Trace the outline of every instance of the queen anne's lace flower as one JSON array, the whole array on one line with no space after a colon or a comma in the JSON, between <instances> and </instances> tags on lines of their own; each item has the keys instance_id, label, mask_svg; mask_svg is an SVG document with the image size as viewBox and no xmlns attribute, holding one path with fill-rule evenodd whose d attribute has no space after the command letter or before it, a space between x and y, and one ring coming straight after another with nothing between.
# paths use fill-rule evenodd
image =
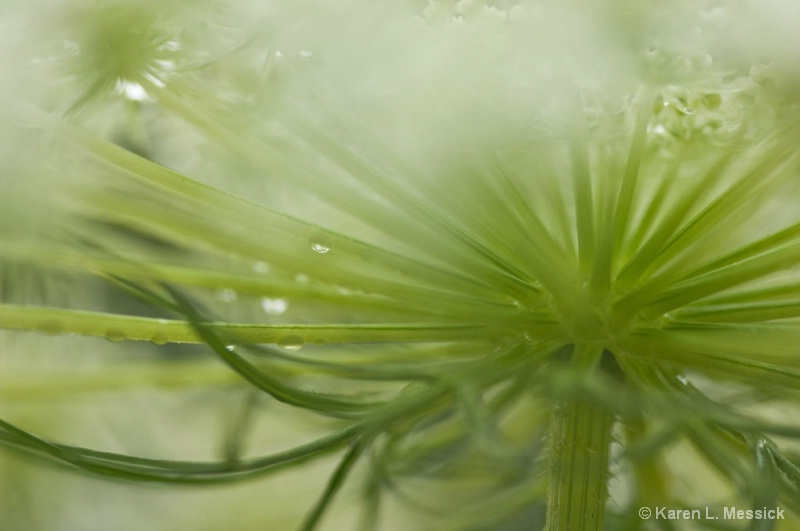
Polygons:
<instances>
[{"instance_id":1,"label":"queen anne's lace flower","mask_svg":"<svg viewBox=\"0 0 800 531\"><path fill-rule=\"evenodd\" d=\"M334 528L351 528L350 511L358 509L364 529L647 529L640 507L704 508L722 518L722 507L799 509L800 461L797 457L800 311L797 137L796 52L772 37L744 46L769 28L789 40L778 3L755 14L749 2L602 2L576 8L549 1L314 2L86 2L35 2L52 10L40 18L20 9L34 42L13 59L18 83L6 83L4 194L0 195L0 325L4 333L0 442L97 474L138 481L205 483L251 478L337 454L335 469L300 489L318 500L302 504L254 502L239 491L215 491L226 503L208 504L227 530L252 514L257 528L316 527L341 490L361 481L363 497L331 514ZM110 401L104 413L79 415L56 402L36 413L20 404L32 397L70 403L101 393ZM197 503L177 522L162 514L137 515L152 528L194 528ZM223 403L229 418L221 428L206 413L209 403ZM298 488L287 479L268 499ZM37 484L27 465L14 473Z\"/></svg>"}]
</instances>

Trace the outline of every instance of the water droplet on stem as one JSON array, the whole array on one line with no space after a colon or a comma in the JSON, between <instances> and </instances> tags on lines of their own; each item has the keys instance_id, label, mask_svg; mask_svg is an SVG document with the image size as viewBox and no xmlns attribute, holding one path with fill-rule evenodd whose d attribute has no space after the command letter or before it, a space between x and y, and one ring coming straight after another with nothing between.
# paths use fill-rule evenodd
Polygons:
<instances>
[{"instance_id":1,"label":"water droplet on stem","mask_svg":"<svg viewBox=\"0 0 800 531\"><path fill-rule=\"evenodd\" d=\"M312 237L310 242L312 250L317 253L322 254L326 254L331 251L332 245L330 239L327 235L323 234L319 234Z\"/></svg>"},{"instance_id":2,"label":"water droplet on stem","mask_svg":"<svg viewBox=\"0 0 800 531\"><path fill-rule=\"evenodd\" d=\"M299 336L295 335L288 335L282 337L278 339L277 344L279 347L287 351L298 351L304 346L305 342L303 338Z\"/></svg>"},{"instance_id":3,"label":"water droplet on stem","mask_svg":"<svg viewBox=\"0 0 800 531\"><path fill-rule=\"evenodd\" d=\"M115 342L119 342L124 341L127 337L125 333L121 330L116 328L109 328L105 333L105 337L108 341Z\"/></svg>"},{"instance_id":4,"label":"water droplet on stem","mask_svg":"<svg viewBox=\"0 0 800 531\"><path fill-rule=\"evenodd\" d=\"M163 332L155 332L151 338L151 342L157 345L164 345L169 342L169 338L167 334Z\"/></svg>"}]
</instances>

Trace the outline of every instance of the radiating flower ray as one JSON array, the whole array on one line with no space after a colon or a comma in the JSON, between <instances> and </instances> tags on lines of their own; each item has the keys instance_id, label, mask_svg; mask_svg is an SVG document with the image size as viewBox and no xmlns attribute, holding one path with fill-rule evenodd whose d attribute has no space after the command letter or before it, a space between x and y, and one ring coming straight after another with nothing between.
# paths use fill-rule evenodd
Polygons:
<instances>
[{"instance_id":1,"label":"radiating flower ray","mask_svg":"<svg viewBox=\"0 0 800 531\"><path fill-rule=\"evenodd\" d=\"M452 245L446 242L458 242L464 247L453 258L466 266L481 268L483 275L506 287L509 292L531 292L531 281L535 279L545 283L563 283L562 279L554 278L546 264L542 264L543 257L535 256L535 261L525 265L522 260L510 261L506 253L515 251L512 245L502 249L503 243L495 238L480 237L481 232L473 230L470 224L475 213L461 210L464 206L450 200L451 193L447 188L460 185L468 188L467 184L448 178L443 185L437 185L437 179L424 175L387 152L387 148L376 142L375 135L358 129L350 130L358 142L367 144L371 151L383 157L391 171L376 179L374 172L358 154L345 151L332 139L322 137L303 115L292 113L290 126L298 130L299 137L337 162L349 161L346 169L361 185L371 189L420 221L424 227L436 227L441 231L435 245ZM535 277L531 277L527 272L528 267L534 271ZM414 184L410 187L405 186L406 180ZM480 257L482 261L476 262L475 257ZM344 120L345 127L351 124ZM510 232L513 238L514 232L513 228Z\"/></svg>"},{"instance_id":2,"label":"radiating flower ray","mask_svg":"<svg viewBox=\"0 0 800 531\"><path fill-rule=\"evenodd\" d=\"M385 250L351 241L347 242L348 238L339 235L333 234L318 227L312 229L319 233L326 234L337 251L335 254L340 256L348 251L348 244L356 244L352 248L353 252L361 254L370 253L370 260L369 267L375 267L375 261L380 254L387 255L392 251ZM275 214L266 219L268 212L264 211L261 215L264 219L265 226L269 226L274 229L281 227L286 227L287 232L309 231L313 228L308 226L305 228L299 227L300 223L280 214L281 220L277 219ZM283 251L286 256L292 256L293 249L299 244L303 245L302 241L274 240L269 244L273 254ZM251 213L258 209L251 205L238 204L236 199L231 198L226 206L237 209L229 211L228 216L231 218L242 217ZM487 273L486 266L474 261L471 263L459 264L459 268L466 272L470 272L469 276L475 278L481 278L481 275ZM393 267L408 271L418 267L419 262L406 257L399 257L399 262ZM440 282L448 281L450 284L458 278L458 273L448 272L446 277L440 278ZM500 274L497 278L505 278L504 282L507 282L513 278L507 273L503 271L500 271L494 275ZM109 155L109 151L116 151L112 146L107 146L102 148L105 155ZM125 159L125 155L121 153L114 153L118 158L121 157L130 165L133 161ZM164 175L166 172L151 166L149 174L155 171L159 171ZM164 185L166 179L174 180L175 177L170 178L165 176L158 181ZM495 264L490 266L490 270L497 271L499 266ZM179 177L184 183L189 182L183 177ZM469 271L473 268L482 268L474 272ZM251 230L258 231L258 227L253 226ZM147 175L146 170L141 170L143 175ZM514 284L518 284L520 280L513 280ZM373 253L374 249L378 251L377 256ZM122 168L127 168L124 162ZM192 195L197 198L197 192ZM313 233L308 239L313 239ZM332 262L327 255L325 258ZM425 249L425 247L418 247L418 249ZM142 221L148 218L142 217ZM274 238L278 234L272 234ZM137 165L142 166L140 161ZM232 218L230 224L234 223ZM170 225L162 223L160 225ZM394 234L399 234L396 230ZM449 267L454 267L451 263ZM213 206L213 204L206 207ZM468 269L462 269L468 267Z\"/></svg>"},{"instance_id":3,"label":"radiating flower ray","mask_svg":"<svg viewBox=\"0 0 800 531\"><path fill-rule=\"evenodd\" d=\"M585 132L579 129L569 147L570 175L571 175L573 196L570 202L574 205L577 237L577 255L580 273L584 277L588 276L588 270L595 261L595 211L593 197L593 187L588 159L589 155Z\"/></svg>"},{"instance_id":4,"label":"radiating flower ray","mask_svg":"<svg viewBox=\"0 0 800 531\"><path fill-rule=\"evenodd\" d=\"M672 168L665 169L661 183L674 193L663 192L647 200L648 212L654 223L640 226L642 232L647 229L650 233L643 242L633 247L632 257L621 267L616 279L620 285L628 287L639 281L640 277L653 269L652 259L666 247L678 227L682 226L697 202L705 197L717 183L735 157L734 152L726 150L719 155L719 160L712 161L712 166L705 171L702 178L693 178L691 184L681 188L677 179L681 174L680 167L685 159L692 159L692 147L683 149L682 156L675 156ZM687 181L686 176L681 181Z\"/></svg>"},{"instance_id":5,"label":"radiating flower ray","mask_svg":"<svg viewBox=\"0 0 800 531\"><path fill-rule=\"evenodd\" d=\"M439 209L441 205L426 204L426 195L420 190L408 190L395 175L385 172L399 163L403 166L393 171L415 171L393 157L384 160L380 169L331 138L326 137L308 122L308 117L293 114L290 124L296 131L301 141L311 145L313 157L325 156L346 178L353 179L353 185L345 186L343 180L326 186L325 180L315 176L320 172L315 168L304 169L293 162L290 170L296 179L309 183L322 198L341 208L343 212L360 216L362 221L374 227L383 228L394 239L406 239L407 244L413 242L415 253L429 248L439 260L443 249L448 249L455 254L444 263L458 262L476 271L476 278L490 279L505 286L509 292L529 291L535 294L536 290L523 278L531 279L519 267L515 267L484 242L477 241L471 232L462 226L460 217L446 217ZM247 156L262 160L271 168L277 160L278 165L275 169L279 172L283 166L280 154L265 161L263 151L274 152L274 146L260 143L245 151ZM173 105L180 116L189 113L194 117L199 111L188 108L184 102L173 101ZM365 195L365 190L384 197L381 205L372 195ZM174 98L165 91L164 96L169 104ZM363 135L357 138L362 142L370 141L368 137ZM478 251L485 260L477 260L474 251ZM399 203L406 204L407 208L398 208ZM353 204L359 204L358 210L351 208ZM224 135L231 135L233 131L226 131ZM381 148L373 142L372 147ZM387 152L384 147L379 153ZM429 230L434 226L439 230ZM215 128L223 127L216 123Z\"/></svg>"},{"instance_id":6,"label":"radiating flower ray","mask_svg":"<svg viewBox=\"0 0 800 531\"><path fill-rule=\"evenodd\" d=\"M635 273L627 271L639 269L636 264L643 261L643 257L655 251L667 241L673 227L677 225L695 200L702 195L690 190L681 201L667 201L679 192L678 179L684 160L688 159L691 145L678 147L679 152L665 161L655 159L651 160L646 168L648 172L664 176L649 189L641 190L640 195L645 206L636 228L631 235L625 251L626 263L619 267L615 280L618 285L627 287L636 280ZM699 179L695 181L696 186L707 186L716 180L707 175L707 179ZM671 218L676 221L655 222L660 218ZM645 178L643 184L648 184L649 178ZM682 212L673 212L678 207ZM649 252L644 249L649 246Z\"/></svg>"},{"instance_id":7,"label":"radiating flower ray","mask_svg":"<svg viewBox=\"0 0 800 531\"><path fill-rule=\"evenodd\" d=\"M514 224L522 224L518 229L527 236L529 247L541 247L544 255L558 259L560 263L568 267L576 265L570 261L571 255L574 251L564 243L572 240L568 236L571 232L568 228L569 224L560 225L564 231L556 237L550 231L545 222L544 216L534 210L541 208L543 202L533 202L522 189L526 176L513 173L499 162L496 153L486 170L485 182L488 186L496 188L499 204L514 206L508 214L514 219ZM493 211L494 215L502 216L506 210L501 208L499 212ZM545 177L541 180L550 183L551 179Z\"/></svg>"},{"instance_id":8,"label":"radiating flower ray","mask_svg":"<svg viewBox=\"0 0 800 531\"><path fill-rule=\"evenodd\" d=\"M91 149L104 159L124 171L126 176L149 182L161 189L165 186L179 194L184 202L201 201L205 208L225 209L231 225L235 224L235 220L249 218L250 222L241 226L236 230L249 226L248 230L254 233L260 233L261 227L268 226L273 231L280 231L271 234L272 240L270 247L276 252L283 250L287 255L290 247L296 249L303 239L296 235L309 234L302 244L310 248L314 233L324 234L335 245L339 255L348 253L364 255L369 254L370 266L379 265L381 257L387 258L392 255L394 263L387 263L387 267L413 272L421 263L418 259L399 255L371 244L359 242L353 239L301 221L211 189L167 169L135 157L117 147L89 137L85 133L73 131L76 135L81 135ZM448 272L437 281L456 281L459 277L457 273ZM257 214L263 225L253 226L252 216ZM417 275L419 279L427 275Z\"/></svg>"},{"instance_id":9,"label":"radiating flower ray","mask_svg":"<svg viewBox=\"0 0 800 531\"><path fill-rule=\"evenodd\" d=\"M699 353L717 354L772 363L782 366L791 367L800 364L796 343L798 332L794 323L767 323L727 324L683 323L669 323L660 330L646 330L636 331L631 334L633 342L640 338L647 337L653 348L678 351L683 350Z\"/></svg>"},{"instance_id":10,"label":"radiating flower ray","mask_svg":"<svg viewBox=\"0 0 800 531\"><path fill-rule=\"evenodd\" d=\"M701 304L688 306L672 312L676 319L692 322L727 323L745 323L769 321L787 319L792 319L800 317L800 299L792 299L788 298L784 300L770 300L751 302L742 302L731 304L716 304L710 300L706 300Z\"/></svg>"},{"instance_id":11,"label":"radiating flower ray","mask_svg":"<svg viewBox=\"0 0 800 531\"><path fill-rule=\"evenodd\" d=\"M574 220L574 210L570 202L566 197L569 191L560 177L562 169L553 153L561 147L560 141L547 138L537 138L525 142L520 145L515 144L512 149L493 152L495 171L499 177L510 182L517 189L509 193L509 199L531 224L536 227L536 231L531 234L546 244L551 237L563 251L557 251L565 256L565 260L571 270L576 268L575 258L577 251L575 247Z\"/></svg>"},{"instance_id":12,"label":"radiating flower ray","mask_svg":"<svg viewBox=\"0 0 800 531\"><path fill-rule=\"evenodd\" d=\"M700 310L706 305L726 304L767 303L777 303L784 299L792 299L800 296L800 284L796 282L791 274L787 276L785 270L773 276L763 279L763 281L745 285L733 290L727 290L694 304L688 308Z\"/></svg>"},{"instance_id":13,"label":"radiating flower ray","mask_svg":"<svg viewBox=\"0 0 800 531\"><path fill-rule=\"evenodd\" d=\"M484 327L472 324L455 326L405 323L389 324L270 325L264 324L231 324L219 322L210 325L214 330L224 334L235 343L279 343L283 337L299 336L307 343L346 343L383 341L387 342L404 341L420 342L489 339L494 335L499 338L509 334L502 328L497 328L494 334ZM6 327L10 329L36 329L44 332L55 333L68 330L83 335L99 337L110 337L109 331L119 330L120 339L161 342L199 342L198 336L185 321L128 316L109 315L104 313L28 306L0 305L0 314Z\"/></svg>"},{"instance_id":14,"label":"radiating flower ray","mask_svg":"<svg viewBox=\"0 0 800 531\"><path fill-rule=\"evenodd\" d=\"M742 261L766 255L776 250L784 248L795 243L800 235L800 223L793 223L786 226L759 236L755 239L735 248L685 274L684 277L696 277L712 271L721 269Z\"/></svg>"},{"instance_id":15,"label":"radiating flower ray","mask_svg":"<svg viewBox=\"0 0 800 531\"><path fill-rule=\"evenodd\" d=\"M707 374L723 381L737 381L752 385L761 382L767 382L772 385L795 389L800 378L800 371L792 367L727 354L724 350L693 350L685 344L677 347L669 345L669 341L651 343L638 337L640 334L633 334L625 341L624 352L644 357L674 367L680 367L703 374Z\"/></svg>"},{"instance_id":16,"label":"radiating flower ray","mask_svg":"<svg viewBox=\"0 0 800 531\"><path fill-rule=\"evenodd\" d=\"M696 252L704 252L696 245L687 249L681 242L697 240L699 235L708 234L719 227L722 222L746 206L753 209L753 203L769 184L787 173L779 171L788 166L792 158L791 152L779 143L770 148L758 150L758 158L753 162L746 159L742 162L750 168L734 180L727 176L732 181L719 195L715 197L681 226L674 228L671 236L655 254L645 272L651 274L658 273L654 278L674 276L676 268L684 266L686 262L697 258ZM665 270L657 271L670 261L678 259L677 265L673 265Z\"/></svg>"},{"instance_id":17,"label":"radiating flower ray","mask_svg":"<svg viewBox=\"0 0 800 531\"><path fill-rule=\"evenodd\" d=\"M762 255L740 261L728 266L709 272L679 283L663 291L657 298L647 303L646 308L653 314L663 314L687 304L732 287L738 286L782 270L797 263L800 256L800 247L796 243L771 249Z\"/></svg>"},{"instance_id":18,"label":"radiating flower ray","mask_svg":"<svg viewBox=\"0 0 800 531\"><path fill-rule=\"evenodd\" d=\"M462 207L457 203L447 204L449 197L459 193L459 189L472 192L466 199L474 199L474 190L466 183L448 181L447 189L437 188L438 180L422 174L400 158L378 140L377 135L354 121L352 115L334 104L335 98L326 94L327 98L319 104L336 124L335 129L347 131L354 143L366 147L380 162L381 171L354 152L348 153L338 144L320 133L319 114L312 120L300 109L307 107L307 102L296 103L288 110L289 118L284 119L290 128L302 128L297 137L304 142L313 142L317 152L338 149L329 156L336 163L349 162L345 172L357 180L342 196L340 185L333 190L334 194L324 196L341 206L343 213L353 213L352 203L358 203L360 208L355 210L356 214L361 213L370 225L384 223L392 237L405 233L417 235L423 227L439 226L443 232L430 231L431 249L440 256L442 249L451 248L455 237L466 247L449 260L481 268L482 277L493 273L495 279L509 285L509 290L517 292L521 289L536 292L530 282L548 275L551 268L546 266L533 267L537 277L532 277L526 272L531 266L517 257L515 266L502 256L531 247L507 245L505 251L489 250L503 241L496 238L496 232L478 241L464 240L465 234L476 235L475 227L463 224L469 224L474 213L454 211ZM357 200L365 186L374 188L376 193L383 194L390 209L370 212L370 207L374 200ZM402 220L393 217L397 202L407 196L408 208L398 210L405 216L419 208L418 215L411 215L414 224L403 230ZM437 220L429 217L447 209L455 212L453 216ZM493 263L490 268L475 261L474 250ZM416 251L424 249L425 240L414 239ZM545 248L541 254L551 260L560 254L547 254L549 248ZM487 221L495 223L500 214L487 215ZM438 198L438 204L426 204L428 196ZM325 184L314 180L313 185L324 191ZM516 232L507 230L504 239L513 238ZM469 183L479 187L482 181L479 177ZM403 186L406 180L414 183L413 187ZM384 177L375 172L388 171ZM540 246L547 240L539 240L536 247ZM492 271L500 269L500 277ZM484 202L477 206L486 209ZM525 259L529 262L531 257L527 255Z\"/></svg>"},{"instance_id":19,"label":"radiating flower ray","mask_svg":"<svg viewBox=\"0 0 800 531\"><path fill-rule=\"evenodd\" d=\"M120 213L126 211L131 212L131 209L135 208L135 203L131 202L131 198L128 194L124 203L115 202L112 198L104 197L103 204L107 207L111 205L115 216L119 216ZM133 216L140 225L145 219L152 218L155 213L163 217L167 207L160 211L153 211L152 206L156 199L152 198L147 201L147 211L134 211L127 216ZM199 234L205 232L197 228L196 223L193 218L190 222L187 218L186 229L192 232L177 233L181 236L197 238ZM154 223L151 226L161 232L167 227L172 226L173 230L176 224L174 217L175 213L173 204L172 206L173 212L170 216L170 220L168 223L165 218ZM275 247L278 242L272 241L269 245L270 262L275 260ZM409 292L407 282L401 287L397 287L403 291L403 300L408 300ZM337 239L335 246L339 255L346 250L346 246L340 246ZM365 278L361 277L358 282L362 288L368 286ZM220 246L222 242L231 241L227 238L218 239L215 245ZM208 233L210 236L214 231L219 232L219 227L209 228ZM115 151L109 146L103 148L107 156L109 151ZM348 271L348 275L353 274L354 266L350 265ZM378 291L385 293L386 287L385 282ZM288 259L292 259L294 255L290 253L284 255ZM271 226L276 226L273 218L270 221ZM237 236L241 239L241 231L237 230ZM429 296L425 294L424 299L426 301L430 300ZM448 280L452 283L453 278L449 276ZM284 246L278 244L279 249ZM250 247L251 252L254 247ZM436 299L441 300L441 296ZM370 266L374 266L371 262ZM189 229L190 225L193 228Z\"/></svg>"}]
</instances>

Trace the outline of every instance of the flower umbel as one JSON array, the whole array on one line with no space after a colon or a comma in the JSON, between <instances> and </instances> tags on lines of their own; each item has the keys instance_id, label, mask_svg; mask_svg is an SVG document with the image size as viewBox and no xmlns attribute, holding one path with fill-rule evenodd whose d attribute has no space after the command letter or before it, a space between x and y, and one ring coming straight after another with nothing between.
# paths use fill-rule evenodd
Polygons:
<instances>
[{"instance_id":1,"label":"flower umbel","mask_svg":"<svg viewBox=\"0 0 800 531\"><path fill-rule=\"evenodd\" d=\"M65 197L45 207L25 193L37 230L10 230L1 243L0 325L14 350L34 336L68 358L73 335L112 340L81 347L100 354L91 372L68 365L55 371L10 361L14 378L3 380L0 442L92 473L125 480L188 484L232 482L291 471L335 458L323 484L309 483L319 497L281 521L274 505L253 525L350 528L353 508L363 529L650 529L638 507L782 506L795 515L774 528L790 530L800 512L800 471L798 413L800 314L800 240L795 73L781 61L730 53L718 28L722 14L746 28L747 6L676 6L663 10L605 2L586 11L541 2L431 2L423 11L399 1L378 11L361 2L301 2L283 6L156 4L119 1L58 6L68 13L52 32L68 50L32 63L30 74L60 78L59 95L38 91L12 113L15 131L25 131L26 150L5 157L28 174L60 178ZM154 387L239 404L220 433L222 452L191 444L164 458L161 445L118 441L92 446L50 422L39 437L21 405L38 393L68 401ZM306 437L292 424L301 412L316 436ZM182 431L167 424L166 439Z\"/></svg>"}]
</instances>

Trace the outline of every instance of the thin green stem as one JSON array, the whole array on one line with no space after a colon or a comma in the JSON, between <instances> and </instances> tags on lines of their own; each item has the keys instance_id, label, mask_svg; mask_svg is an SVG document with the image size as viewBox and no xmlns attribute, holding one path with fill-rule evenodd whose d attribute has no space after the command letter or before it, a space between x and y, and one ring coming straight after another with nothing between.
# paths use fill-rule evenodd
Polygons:
<instances>
[{"instance_id":1,"label":"thin green stem","mask_svg":"<svg viewBox=\"0 0 800 531\"><path fill-rule=\"evenodd\" d=\"M301 528L304 531L312 531L316 529L325 511L330 505L335 495L342 487L347 477L354 467L363 453L369 446L372 442L373 438L372 434L364 434L352 442L352 445L341 461L331 477L322 496L307 517Z\"/></svg>"},{"instance_id":2,"label":"thin green stem","mask_svg":"<svg viewBox=\"0 0 800 531\"><path fill-rule=\"evenodd\" d=\"M213 322L201 324L232 343L250 344L257 343L267 344L274 343L281 344L291 339L295 346L305 343L329 343L430 341L434 342L485 339L505 335L501 329L494 330L476 326L409 324L349 324L327 325L273 325ZM0 304L0 329L25 330L38 331L53 334L73 334L105 338L113 341L132 340L153 342L157 344L172 343L199 343L204 341L188 321L150 318L48 307L24 306Z\"/></svg>"},{"instance_id":3,"label":"thin green stem","mask_svg":"<svg viewBox=\"0 0 800 531\"><path fill-rule=\"evenodd\" d=\"M729 304L710 304L699 306L691 306L678 310L675 314L676 320L680 321L718 323L740 323L759 322L800 317L800 299L795 298L790 300L775 301L735 303Z\"/></svg>"},{"instance_id":4,"label":"thin green stem","mask_svg":"<svg viewBox=\"0 0 800 531\"><path fill-rule=\"evenodd\" d=\"M362 428L362 424L354 424L321 438L275 454L245 460L233 466L227 461L197 462L141 458L49 442L0 419L0 442L56 459L93 473L118 479L193 484L206 484L237 480L264 474L318 457L336 450L348 440L357 435Z\"/></svg>"}]
</instances>

